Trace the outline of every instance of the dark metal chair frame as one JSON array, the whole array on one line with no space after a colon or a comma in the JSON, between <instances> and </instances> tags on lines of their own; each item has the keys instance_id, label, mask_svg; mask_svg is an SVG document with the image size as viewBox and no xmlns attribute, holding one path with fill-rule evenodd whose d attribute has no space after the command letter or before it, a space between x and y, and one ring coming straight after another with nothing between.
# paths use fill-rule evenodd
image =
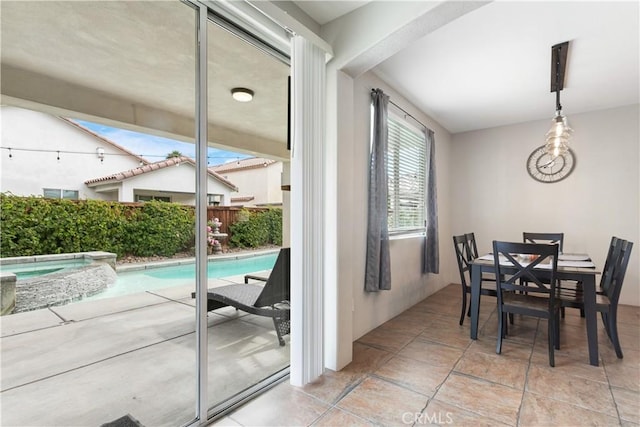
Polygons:
<instances>
[{"instance_id":1,"label":"dark metal chair frame","mask_svg":"<svg viewBox=\"0 0 640 427\"><path fill-rule=\"evenodd\" d=\"M559 325L560 299L556 297L556 279L559 245L507 242L493 241L493 249L496 277L500 278L497 283L498 315L498 333L496 353L501 353L503 339L507 333L507 314L517 314L547 319L548 323L548 331L549 363L552 368L555 364L554 355L554 348L559 350ZM538 257L527 263L518 260L514 254L532 255ZM551 263L550 268L537 270L533 274L533 269L543 261ZM512 264L506 268L500 262L501 255ZM523 281L527 281L527 286L523 285Z\"/></svg>"},{"instance_id":2,"label":"dark metal chair frame","mask_svg":"<svg viewBox=\"0 0 640 427\"><path fill-rule=\"evenodd\" d=\"M460 274L462 294L462 309L459 324L463 325L465 314L470 317L470 306L467 310L467 294L471 294L470 279L471 262L479 257L474 233L467 233L459 236L453 236L453 242ZM481 288L481 295L498 296L494 285L494 288ZM495 284L495 278L483 278L483 282L489 282ZM467 282L467 275L469 275L469 282Z\"/></svg>"},{"instance_id":3,"label":"dark metal chair frame","mask_svg":"<svg viewBox=\"0 0 640 427\"><path fill-rule=\"evenodd\" d=\"M549 233L527 232L523 232L523 243L538 243L559 244L559 253L562 253L563 249L564 233Z\"/></svg>"},{"instance_id":4,"label":"dark metal chair frame","mask_svg":"<svg viewBox=\"0 0 640 427\"><path fill-rule=\"evenodd\" d=\"M600 289L598 292L596 302L596 309L600 312L603 323L608 336L614 347L617 357L623 359L623 354L619 339L617 327L617 310L619 298L624 280L629 261L633 243L624 239L620 239L614 236L611 240L603 272L601 278ZM581 289L560 289L560 295L562 307L568 307L584 309L584 299Z\"/></svg>"}]
</instances>

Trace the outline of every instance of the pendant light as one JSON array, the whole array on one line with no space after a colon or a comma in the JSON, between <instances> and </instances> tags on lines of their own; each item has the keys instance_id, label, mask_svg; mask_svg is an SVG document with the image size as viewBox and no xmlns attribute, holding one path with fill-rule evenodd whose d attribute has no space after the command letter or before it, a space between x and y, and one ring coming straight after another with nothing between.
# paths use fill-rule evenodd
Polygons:
<instances>
[{"instance_id":1,"label":"pendant light","mask_svg":"<svg viewBox=\"0 0 640 427\"><path fill-rule=\"evenodd\" d=\"M560 92L563 88L567 56L569 41L552 46L552 53L551 82L551 92L556 92L556 111L555 116L552 120L551 128L546 135L546 142L545 147L548 154L554 157L565 154L569 149L569 140L574 130L569 127L566 116L562 115L562 107L560 103Z\"/></svg>"}]
</instances>

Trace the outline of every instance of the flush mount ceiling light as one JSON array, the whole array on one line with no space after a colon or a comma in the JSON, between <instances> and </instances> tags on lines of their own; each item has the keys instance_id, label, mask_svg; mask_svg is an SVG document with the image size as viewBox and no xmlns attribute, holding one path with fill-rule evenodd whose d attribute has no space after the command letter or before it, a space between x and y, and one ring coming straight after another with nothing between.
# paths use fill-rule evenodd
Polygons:
<instances>
[{"instance_id":1,"label":"flush mount ceiling light","mask_svg":"<svg viewBox=\"0 0 640 427\"><path fill-rule=\"evenodd\" d=\"M243 102L248 102L252 100L255 93L251 90L246 88L234 88L231 90L232 96L236 101Z\"/></svg>"},{"instance_id":2,"label":"flush mount ceiling light","mask_svg":"<svg viewBox=\"0 0 640 427\"><path fill-rule=\"evenodd\" d=\"M569 126L566 118L562 113L562 107L560 103L560 92L564 86L564 81L569 41L552 46L551 83L551 92L556 92L556 111L555 116L552 120L552 124L551 128L546 135L546 142L545 147L548 154L555 158L559 155L566 154L569 149L569 140L573 131Z\"/></svg>"}]
</instances>

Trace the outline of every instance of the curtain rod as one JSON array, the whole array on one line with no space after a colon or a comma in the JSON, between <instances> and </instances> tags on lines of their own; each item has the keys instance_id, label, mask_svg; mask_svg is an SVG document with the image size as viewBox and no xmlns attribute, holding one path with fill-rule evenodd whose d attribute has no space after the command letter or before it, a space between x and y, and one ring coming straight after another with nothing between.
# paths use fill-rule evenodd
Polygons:
<instances>
[{"instance_id":1,"label":"curtain rod","mask_svg":"<svg viewBox=\"0 0 640 427\"><path fill-rule=\"evenodd\" d=\"M400 110L407 116L408 116L423 127L423 128L431 130L419 120L417 119L412 115L397 104L390 99L389 98L389 103L393 104L396 107ZM376 90L372 88L371 90L372 92Z\"/></svg>"}]
</instances>

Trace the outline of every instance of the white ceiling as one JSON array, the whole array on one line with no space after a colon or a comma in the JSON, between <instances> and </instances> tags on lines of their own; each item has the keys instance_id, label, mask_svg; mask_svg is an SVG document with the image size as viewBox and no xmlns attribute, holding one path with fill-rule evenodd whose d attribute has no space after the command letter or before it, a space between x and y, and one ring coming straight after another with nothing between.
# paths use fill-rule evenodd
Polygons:
<instances>
[{"instance_id":1,"label":"white ceiling","mask_svg":"<svg viewBox=\"0 0 640 427\"><path fill-rule=\"evenodd\" d=\"M322 25L350 12L370 2L368 1L344 1L340 0L326 1L301 0L293 2L315 21L319 24Z\"/></svg>"},{"instance_id":2,"label":"white ceiling","mask_svg":"<svg viewBox=\"0 0 640 427\"><path fill-rule=\"evenodd\" d=\"M436 30L379 64L372 70L410 101L453 133L553 117L556 97L550 91L551 45L571 40L562 105L570 120L571 114L639 103L639 2L523 2L497 1L483 6ZM193 114L194 58L193 11L180 2L133 2L17 2L1 2L3 95L13 87L7 78L31 72L124 99L131 99L164 112L163 120L171 125L169 117L188 117ZM212 25L210 54L210 119L222 137L214 142L229 147L243 147L244 140L277 141L278 146L285 147L288 67ZM368 1L296 1L297 5L318 22L326 22L366 6ZM231 101L229 90L237 85L255 89L256 95L252 103L242 104ZM268 153L251 147L257 153Z\"/></svg>"},{"instance_id":3,"label":"white ceiling","mask_svg":"<svg viewBox=\"0 0 640 427\"><path fill-rule=\"evenodd\" d=\"M415 105L453 133L547 118L551 120L555 110L555 94L550 92L551 45L570 40L565 89L560 93L563 110L570 120L572 114L639 103L639 2L537 2L497 1L481 7L431 33L378 65L373 71ZM302 1L296 3L313 18L324 20L329 12L340 13L335 1L313 2L316 13Z\"/></svg>"},{"instance_id":4,"label":"white ceiling","mask_svg":"<svg viewBox=\"0 0 640 427\"><path fill-rule=\"evenodd\" d=\"M18 77L32 72L53 79L59 87L70 81L79 88L100 91L105 97L98 99L95 111L107 104L107 99L116 98L158 112L156 120L167 122L193 117L195 108L195 14L193 9L178 1L146 2L99 1L93 2L47 1L43 2L1 1L1 50L3 94L17 88L6 72L10 67ZM209 27L208 77L210 129L211 142L225 148L236 148L252 138L286 147L287 137L288 79L290 67L211 22ZM252 102L240 103L231 99L231 90L235 87L246 87L256 92ZM81 94L70 91L64 95L74 105L81 105ZM45 85L46 91L53 92L52 85Z\"/></svg>"}]
</instances>

